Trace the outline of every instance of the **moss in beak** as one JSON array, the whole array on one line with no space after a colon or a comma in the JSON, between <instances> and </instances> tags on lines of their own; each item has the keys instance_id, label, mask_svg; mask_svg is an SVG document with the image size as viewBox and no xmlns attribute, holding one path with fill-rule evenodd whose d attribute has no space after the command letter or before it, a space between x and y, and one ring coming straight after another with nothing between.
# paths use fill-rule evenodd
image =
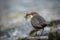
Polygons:
<instances>
[{"instance_id":1,"label":"moss in beak","mask_svg":"<svg viewBox=\"0 0 60 40\"><path fill-rule=\"evenodd\" d=\"M25 18L27 19L30 14L26 14Z\"/></svg>"}]
</instances>

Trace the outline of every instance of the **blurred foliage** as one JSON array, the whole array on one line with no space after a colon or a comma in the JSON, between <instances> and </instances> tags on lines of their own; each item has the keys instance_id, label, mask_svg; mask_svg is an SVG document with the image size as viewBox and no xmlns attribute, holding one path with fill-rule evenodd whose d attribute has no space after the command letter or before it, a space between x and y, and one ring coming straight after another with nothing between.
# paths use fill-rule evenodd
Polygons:
<instances>
[{"instance_id":1,"label":"blurred foliage","mask_svg":"<svg viewBox=\"0 0 60 40\"><path fill-rule=\"evenodd\" d=\"M48 36L49 37L48 40L60 40L60 37L59 37L60 35L59 35L60 33L58 34L58 31L57 30L59 30L57 29L58 26L57 25L60 25L60 20L53 20L49 22L48 26L50 27L50 31ZM57 30L56 30L57 29Z\"/></svg>"},{"instance_id":2,"label":"blurred foliage","mask_svg":"<svg viewBox=\"0 0 60 40\"><path fill-rule=\"evenodd\" d=\"M57 20L53 20L49 22L48 26L52 26L60 24L60 20L59 19Z\"/></svg>"},{"instance_id":3,"label":"blurred foliage","mask_svg":"<svg viewBox=\"0 0 60 40\"><path fill-rule=\"evenodd\" d=\"M50 32L48 36L49 37L48 40L57 40L57 37L56 32Z\"/></svg>"},{"instance_id":4,"label":"blurred foliage","mask_svg":"<svg viewBox=\"0 0 60 40\"><path fill-rule=\"evenodd\" d=\"M55 31L53 32L49 32L48 38L49 36L48 40L60 40L60 32L59 34L60 31Z\"/></svg>"}]
</instances>

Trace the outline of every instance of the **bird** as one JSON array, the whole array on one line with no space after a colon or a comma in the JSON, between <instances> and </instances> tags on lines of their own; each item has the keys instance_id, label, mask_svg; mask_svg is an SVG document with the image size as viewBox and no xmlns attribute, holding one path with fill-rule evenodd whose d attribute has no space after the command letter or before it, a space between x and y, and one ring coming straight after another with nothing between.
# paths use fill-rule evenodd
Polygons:
<instances>
[{"instance_id":1,"label":"bird","mask_svg":"<svg viewBox=\"0 0 60 40\"><path fill-rule=\"evenodd\" d=\"M34 30L32 31L31 31L30 35L31 35L41 29L45 30L44 29L45 26L46 28L47 24L47 23L45 19L36 12L32 12L28 14L26 14L25 18L28 19L28 15L30 17L30 21L32 26L33 26ZM43 32L42 30L42 32L41 35Z\"/></svg>"}]
</instances>

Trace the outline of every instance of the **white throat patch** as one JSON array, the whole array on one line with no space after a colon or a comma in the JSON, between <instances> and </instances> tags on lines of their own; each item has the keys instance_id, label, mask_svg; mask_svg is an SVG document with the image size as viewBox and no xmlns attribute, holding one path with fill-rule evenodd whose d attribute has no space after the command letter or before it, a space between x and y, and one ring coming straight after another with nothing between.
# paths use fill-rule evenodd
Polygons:
<instances>
[{"instance_id":1,"label":"white throat patch","mask_svg":"<svg viewBox=\"0 0 60 40\"><path fill-rule=\"evenodd\" d=\"M29 22L30 22L32 17L33 17L31 14L27 20Z\"/></svg>"},{"instance_id":2,"label":"white throat patch","mask_svg":"<svg viewBox=\"0 0 60 40\"><path fill-rule=\"evenodd\" d=\"M30 15L31 18L34 16Z\"/></svg>"}]
</instances>

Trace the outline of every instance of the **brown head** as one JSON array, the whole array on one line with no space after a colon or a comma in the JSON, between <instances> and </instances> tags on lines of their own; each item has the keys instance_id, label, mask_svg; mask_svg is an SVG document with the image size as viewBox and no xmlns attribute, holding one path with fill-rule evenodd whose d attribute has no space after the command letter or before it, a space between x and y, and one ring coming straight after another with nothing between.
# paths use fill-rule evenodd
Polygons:
<instances>
[{"instance_id":1,"label":"brown head","mask_svg":"<svg viewBox=\"0 0 60 40\"><path fill-rule=\"evenodd\" d=\"M28 14L27 13L25 17L27 18L27 16L31 16L29 15L34 16L38 15L38 13L36 12L32 12Z\"/></svg>"},{"instance_id":2,"label":"brown head","mask_svg":"<svg viewBox=\"0 0 60 40\"><path fill-rule=\"evenodd\" d=\"M39 14L36 12L30 12L32 13L28 14L29 15L35 16Z\"/></svg>"}]
</instances>

